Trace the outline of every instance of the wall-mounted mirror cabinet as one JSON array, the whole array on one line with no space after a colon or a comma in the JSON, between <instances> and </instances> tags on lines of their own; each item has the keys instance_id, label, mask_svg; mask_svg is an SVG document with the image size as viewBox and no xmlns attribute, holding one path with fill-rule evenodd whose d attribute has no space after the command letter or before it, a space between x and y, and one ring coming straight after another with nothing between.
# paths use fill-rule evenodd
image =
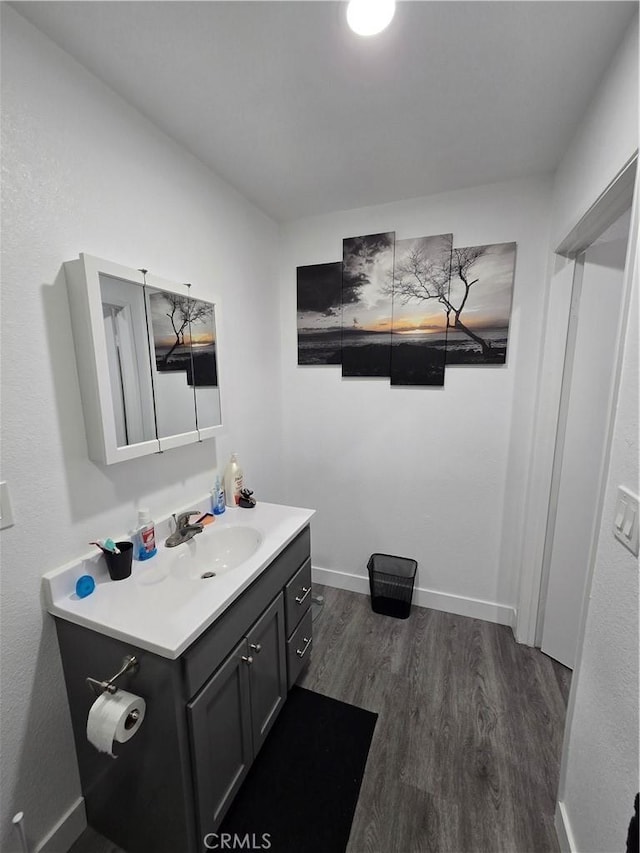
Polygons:
<instances>
[{"instance_id":1,"label":"wall-mounted mirror cabinet","mask_svg":"<svg viewBox=\"0 0 640 853\"><path fill-rule=\"evenodd\" d=\"M90 457L106 465L213 437L222 428L218 348L219 305L195 298L189 285L182 285L82 253L79 259L65 263L74 339Z\"/></svg>"}]
</instances>

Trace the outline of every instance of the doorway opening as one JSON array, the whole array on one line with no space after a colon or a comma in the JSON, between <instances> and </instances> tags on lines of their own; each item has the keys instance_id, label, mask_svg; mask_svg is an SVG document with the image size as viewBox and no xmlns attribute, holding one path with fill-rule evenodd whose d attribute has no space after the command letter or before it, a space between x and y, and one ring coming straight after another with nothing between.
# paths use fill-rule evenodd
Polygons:
<instances>
[{"instance_id":1,"label":"doorway opening","mask_svg":"<svg viewBox=\"0 0 640 853\"><path fill-rule=\"evenodd\" d=\"M630 207L575 258L571 300L543 559L535 643L547 654L571 669L575 667L583 607L588 591L590 557L597 531L603 478L607 454L612 401L614 394L618 356L617 343L625 305L625 271L631 216Z\"/></svg>"}]
</instances>

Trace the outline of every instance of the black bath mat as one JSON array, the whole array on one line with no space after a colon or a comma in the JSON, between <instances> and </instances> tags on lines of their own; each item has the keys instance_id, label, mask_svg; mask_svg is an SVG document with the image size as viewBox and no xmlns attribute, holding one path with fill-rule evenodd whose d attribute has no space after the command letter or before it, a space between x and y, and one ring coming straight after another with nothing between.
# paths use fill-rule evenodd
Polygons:
<instances>
[{"instance_id":1,"label":"black bath mat","mask_svg":"<svg viewBox=\"0 0 640 853\"><path fill-rule=\"evenodd\" d=\"M262 834L268 834L271 853L343 853L347 845L377 715L373 713L299 687L293 687L283 708L235 800L217 832L241 836L253 835L256 843L262 844Z\"/></svg>"}]
</instances>

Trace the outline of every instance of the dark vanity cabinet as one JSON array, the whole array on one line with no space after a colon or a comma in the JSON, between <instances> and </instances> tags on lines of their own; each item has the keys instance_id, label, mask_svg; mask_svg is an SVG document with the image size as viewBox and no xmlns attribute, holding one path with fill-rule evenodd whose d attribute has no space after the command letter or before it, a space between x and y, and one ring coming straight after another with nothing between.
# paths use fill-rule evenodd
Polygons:
<instances>
[{"instance_id":1,"label":"dark vanity cabinet","mask_svg":"<svg viewBox=\"0 0 640 853\"><path fill-rule=\"evenodd\" d=\"M246 637L242 640L194 699L187 705L202 836L216 827L233 799L285 700L287 691L283 597L282 592L261 616Z\"/></svg>"},{"instance_id":2,"label":"dark vanity cabinet","mask_svg":"<svg viewBox=\"0 0 640 853\"><path fill-rule=\"evenodd\" d=\"M178 659L171 660L56 617L56 621L88 821L98 831L130 853L201 853L205 834L215 832L240 787L286 699L287 692L308 662L311 646L311 585L310 534L308 526L278 555L257 579ZM99 753L86 739L87 714L94 699L84 682L87 676L106 678L119 669L124 656L132 654L139 660L139 670L123 677L120 687L143 697L147 704L146 717L136 736L124 744L115 744L116 759Z\"/></svg>"}]
</instances>

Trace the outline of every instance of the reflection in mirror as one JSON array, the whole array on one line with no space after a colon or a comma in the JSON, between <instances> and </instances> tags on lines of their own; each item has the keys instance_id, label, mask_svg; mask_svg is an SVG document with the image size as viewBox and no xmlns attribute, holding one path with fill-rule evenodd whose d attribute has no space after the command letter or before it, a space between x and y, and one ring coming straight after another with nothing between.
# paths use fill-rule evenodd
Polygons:
<instances>
[{"instance_id":1,"label":"reflection in mirror","mask_svg":"<svg viewBox=\"0 0 640 853\"><path fill-rule=\"evenodd\" d=\"M118 447L155 439L156 435L152 385L146 329L147 329L143 286L101 273L99 277L103 319L117 442Z\"/></svg>"},{"instance_id":2,"label":"reflection in mirror","mask_svg":"<svg viewBox=\"0 0 640 853\"><path fill-rule=\"evenodd\" d=\"M145 287L149 308L150 332L149 339L151 344L153 381L155 395L158 438L188 433L196 430L195 391L191 379L192 370L190 326L194 300L182 294Z\"/></svg>"},{"instance_id":3,"label":"reflection in mirror","mask_svg":"<svg viewBox=\"0 0 640 853\"><path fill-rule=\"evenodd\" d=\"M192 298L190 310L190 334L192 363L191 380L195 392L197 425L199 430L221 425L221 413L217 363L216 342L215 309L213 304Z\"/></svg>"}]
</instances>

